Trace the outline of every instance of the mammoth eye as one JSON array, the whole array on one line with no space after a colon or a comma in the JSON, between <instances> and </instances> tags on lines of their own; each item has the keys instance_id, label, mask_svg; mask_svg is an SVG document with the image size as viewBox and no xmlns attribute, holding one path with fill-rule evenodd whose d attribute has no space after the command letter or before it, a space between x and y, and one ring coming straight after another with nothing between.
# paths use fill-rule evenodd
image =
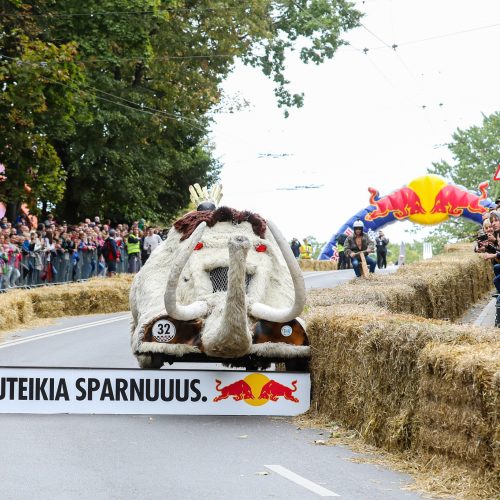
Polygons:
<instances>
[{"instance_id":1,"label":"mammoth eye","mask_svg":"<svg viewBox=\"0 0 500 500\"><path fill-rule=\"evenodd\" d=\"M267 250L267 246L263 244L260 244L256 246L255 249L258 252L265 252Z\"/></svg>"},{"instance_id":2,"label":"mammoth eye","mask_svg":"<svg viewBox=\"0 0 500 500\"><path fill-rule=\"evenodd\" d=\"M197 250L199 250L203 248L203 244L202 242L198 242L194 248L195 252Z\"/></svg>"}]
</instances>

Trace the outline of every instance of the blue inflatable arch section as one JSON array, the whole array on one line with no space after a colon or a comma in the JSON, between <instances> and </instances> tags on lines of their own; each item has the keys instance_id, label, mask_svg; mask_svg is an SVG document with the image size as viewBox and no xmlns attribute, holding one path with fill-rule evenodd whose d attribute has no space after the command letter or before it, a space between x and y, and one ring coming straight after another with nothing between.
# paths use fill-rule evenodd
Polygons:
<instances>
[{"instance_id":1,"label":"blue inflatable arch section","mask_svg":"<svg viewBox=\"0 0 500 500\"><path fill-rule=\"evenodd\" d=\"M353 223L358 220L362 220L366 232L374 239L376 231L384 227L397 221L408 219L409 215L402 217L396 217L395 211L390 211L384 216L370 220L369 214L380 209L375 205L370 205L358 212L344 223L324 246L317 260L329 260L332 258L337 241L340 235L344 234L348 235L353 233ZM460 217L464 217L471 221L481 225L482 223L482 213L463 208ZM494 202L489 197L478 202L478 204L486 210L496 206ZM470 191L462 186L452 186L472 195L479 196L480 192ZM397 190L384 198L388 198L393 194L401 190ZM379 196L376 201L381 199Z\"/></svg>"}]
</instances>

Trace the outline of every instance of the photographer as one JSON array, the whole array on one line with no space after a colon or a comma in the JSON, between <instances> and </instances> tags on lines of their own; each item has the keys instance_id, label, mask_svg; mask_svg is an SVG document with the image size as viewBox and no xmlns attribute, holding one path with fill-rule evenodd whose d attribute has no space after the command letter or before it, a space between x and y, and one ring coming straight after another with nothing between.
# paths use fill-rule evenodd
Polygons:
<instances>
[{"instance_id":1,"label":"photographer","mask_svg":"<svg viewBox=\"0 0 500 500\"><path fill-rule=\"evenodd\" d=\"M500 211L493 211L490 213L489 226L487 218L484 222L483 226L485 230L478 233L477 241L475 251L482 254L483 259L492 261L495 276L493 283L496 289L495 297L500 296L500 223Z\"/></svg>"}]
</instances>

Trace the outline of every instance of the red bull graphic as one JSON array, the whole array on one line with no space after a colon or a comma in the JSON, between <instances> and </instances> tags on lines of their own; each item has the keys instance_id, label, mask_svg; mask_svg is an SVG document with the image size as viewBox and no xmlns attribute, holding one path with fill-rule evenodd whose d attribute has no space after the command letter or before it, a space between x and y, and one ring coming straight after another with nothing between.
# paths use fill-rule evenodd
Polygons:
<instances>
[{"instance_id":1,"label":"red bull graphic","mask_svg":"<svg viewBox=\"0 0 500 500\"><path fill-rule=\"evenodd\" d=\"M397 220L401 220L413 215L426 213L422 206L420 199L417 193L406 186L380 199L378 190L370 187L368 190L371 194L369 203L377 208L366 215L365 220L372 221L379 218L384 218L391 212Z\"/></svg>"},{"instance_id":2,"label":"red bull graphic","mask_svg":"<svg viewBox=\"0 0 500 500\"><path fill-rule=\"evenodd\" d=\"M221 382L220 380L216 379L216 390L220 392L221 394L213 399L214 403L224 399L227 399L231 397L236 401L247 399L254 399L251 387L245 380L240 380L232 383L224 387L220 388Z\"/></svg>"},{"instance_id":3,"label":"red bull graphic","mask_svg":"<svg viewBox=\"0 0 500 500\"><path fill-rule=\"evenodd\" d=\"M488 182L481 183L478 188L479 192L471 191L464 187L456 185L437 175L430 174L412 180L408 185L396 190L388 195L380 197L378 190L372 187L368 188L370 195L369 201L370 205L357 213L342 225L323 248L319 256L319 260L330 260L334 254L337 242L344 235L352 234L353 223L358 220L363 222L366 233L374 232L383 227L399 220L409 220L415 223L425 225L434 225L446 221L450 217L463 217L482 225L482 214L495 204L487 195Z\"/></svg>"},{"instance_id":4,"label":"red bull graphic","mask_svg":"<svg viewBox=\"0 0 500 500\"><path fill-rule=\"evenodd\" d=\"M213 399L214 403L231 398L235 401L242 401L253 406L260 406L269 402L275 402L282 398L297 404L301 401L294 394L297 390L297 380L293 380L290 387L270 378L262 373L254 373L240 380L231 383L221 388L221 380L215 379L216 384L215 388L220 394Z\"/></svg>"},{"instance_id":5,"label":"red bull graphic","mask_svg":"<svg viewBox=\"0 0 500 500\"><path fill-rule=\"evenodd\" d=\"M266 399L272 401L277 401L279 397L283 397L287 400L292 401L298 403L300 400L293 396L293 392L297 391L297 381L295 380L291 382L292 388L290 388L274 380L270 380L270 381L266 383L262 389L258 399Z\"/></svg>"},{"instance_id":6,"label":"red bull graphic","mask_svg":"<svg viewBox=\"0 0 500 500\"><path fill-rule=\"evenodd\" d=\"M487 194L488 182L484 182L479 185L480 197L453 185L447 185L436 195L434 206L431 211L430 214L442 213L446 213L452 216L457 217L461 216L465 210L474 213L483 213L487 211L485 207L479 203L487 199Z\"/></svg>"}]
</instances>

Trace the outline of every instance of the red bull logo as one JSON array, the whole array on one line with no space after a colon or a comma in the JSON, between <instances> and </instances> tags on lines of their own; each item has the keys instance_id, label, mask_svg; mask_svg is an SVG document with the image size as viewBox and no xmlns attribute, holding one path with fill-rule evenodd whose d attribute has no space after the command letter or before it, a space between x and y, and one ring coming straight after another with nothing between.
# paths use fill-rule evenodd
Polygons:
<instances>
[{"instance_id":1,"label":"red bull logo","mask_svg":"<svg viewBox=\"0 0 500 500\"><path fill-rule=\"evenodd\" d=\"M430 214L441 213L446 213L452 216L458 217L462 215L464 210L466 209L474 213L482 213L486 212L486 208L479 203L487 198L487 194L488 182L484 182L479 185L480 196L475 195L456 186L450 185L445 186L436 196L434 206L431 211Z\"/></svg>"},{"instance_id":2,"label":"red bull logo","mask_svg":"<svg viewBox=\"0 0 500 500\"><path fill-rule=\"evenodd\" d=\"M384 197L379 198L379 192L373 188L368 189L371 194L369 202L377 208L366 216L366 220L371 221L376 219L385 217L391 213L393 214L395 218L401 220L417 214L425 214L426 212L423 207L420 199L417 193L410 188L406 186Z\"/></svg>"},{"instance_id":3,"label":"red bull logo","mask_svg":"<svg viewBox=\"0 0 500 500\"><path fill-rule=\"evenodd\" d=\"M225 386L221 387L221 381L217 379L215 388L220 394L212 400L215 402L231 398L235 401L243 401L248 404L254 406L260 406L270 401L275 402L281 398L298 404L299 399L293 395L297 390L297 380L293 380L290 387L268 377L262 373L253 373L242 379L231 383Z\"/></svg>"},{"instance_id":4,"label":"red bull logo","mask_svg":"<svg viewBox=\"0 0 500 500\"><path fill-rule=\"evenodd\" d=\"M436 175L427 175L414 180L405 186L384 197L379 197L379 192L373 188L369 188L370 196L370 204L376 208L365 216L365 221L372 221L380 218L384 218L392 214L398 220L408 219L416 223L429 225L436 224L447 220L449 216L460 217L466 209L471 213L484 213L487 209L480 203L487 198L488 181L479 185L480 195L468 191L464 188L447 183L444 179Z\"/></svg>"}]
</instances>

